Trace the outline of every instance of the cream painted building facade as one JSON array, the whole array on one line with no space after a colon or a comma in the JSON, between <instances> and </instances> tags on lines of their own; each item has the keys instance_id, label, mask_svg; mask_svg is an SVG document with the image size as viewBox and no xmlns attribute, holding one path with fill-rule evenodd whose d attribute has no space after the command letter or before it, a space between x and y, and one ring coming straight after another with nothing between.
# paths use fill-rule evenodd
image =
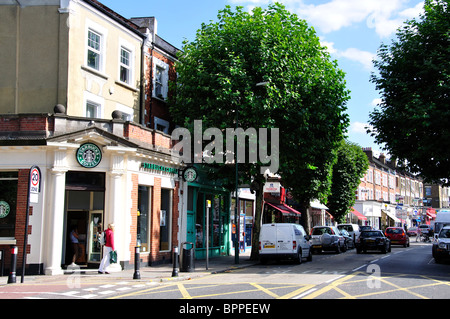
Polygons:
<instances>
[{"instance_id":1,"label":"cream painted building facade","mask_svg":"<svg viewBox=\"0 0 450 319\"><path fill-rule=\"evenodd\" d=\"M73 226L79 226L81 257L75 261L80 265L97 266L102 253L97 243L97 232L111 223L116 224L115 239L119 269L133 267L135 246L141 245L141 260L147 265L170 262L172 255L172 247L179 244L184 219L179 215L186 207L187 184L177 174L184 167L170 156L171 140L169 135L152 127L147 127L145 105L146 91L153 80L149 78L155 57L148 53L154 45L155 31L135 24L94 0L0 0L0 63L2 70L0 81L0 149L2 153L0 164L0 203L8 214L0 217L0 250L15 244L19 249L18 266L22 266L23 232L26 216L26 189L30 167L38 164L42 175L41 191L29 217L29 230L26 257L27 274L60 274L71 261L72 253L69 235Z\"/></svg>"},{"instance_id":2,"label":"cream painted building facade","mask_svg":"<svg viewBox=\"0 0 450 319\"><path fill-rule=\"evenodd\" d=\"M113 111L118 110L122 112L125 119L140 123L140 96L142 53L146 38L133 23L115 18L96 2L76 0L34 0L20 1L0 0L0 36L2 75L0 79L0 113L5 114L34 113L52 113L55 105L60 104L66 107L66 114L70 116L101 118L110 119Z\"/></svg>"}]
</instances>

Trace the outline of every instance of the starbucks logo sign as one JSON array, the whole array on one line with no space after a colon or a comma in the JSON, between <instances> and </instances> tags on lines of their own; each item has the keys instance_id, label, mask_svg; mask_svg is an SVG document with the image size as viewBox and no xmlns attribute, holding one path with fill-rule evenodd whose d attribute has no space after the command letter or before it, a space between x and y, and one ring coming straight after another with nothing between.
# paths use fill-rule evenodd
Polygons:
<instances>
[{"instance_id":1,"label":"starbucks logo sign","mask_svg":"<svg viewBox=\"0 0 450 319\"><path fill-rule=\"evenodd\" d=\"M100 162L102 158L102 153L99 147L96 145L92 143L85 143L77 150L76 155L77 160L80 165L86 168L93 168L97 166Z\"/></svg>"},{"instance_id":2,"label":"starbucks logo sign","mask_svg":"<svg viewBox=\"0 0 450 319\"><path fill-rule=\"evenodd\" d=\"M7 202L3 201L0 201L0 218L5 218L10 212L10 206Z\"/></svg>"}]
</instances>

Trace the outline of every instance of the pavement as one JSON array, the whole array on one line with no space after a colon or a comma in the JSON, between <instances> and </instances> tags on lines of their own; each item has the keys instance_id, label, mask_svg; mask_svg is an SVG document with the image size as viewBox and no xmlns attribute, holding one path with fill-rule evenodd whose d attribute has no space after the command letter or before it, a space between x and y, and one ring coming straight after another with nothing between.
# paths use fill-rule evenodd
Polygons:
<instances>
[{"instance_id":1,"label":"pavement","mask_svg":"<svg viewBox=\"0 0 450 319\"><path fill-rule=\"evenodd\" d=\"M209 258L207 266L206 259L198 260L194 260L194 268L187 272L183 272L179 267L178 272L174 271L173 264L164 264L153 266L140 267L139 272L137 273L135 269L131 269L112 271L108 274L99 274L97 269L87 269L81 268L69 269L62 275L38 275L24 276L24 283L29 284L33 284L57 282L64 280L74 275L79 275L81 282L100 279L111 280L130 280L148 282L164 282L188 280L212 274L225 272L243 268L249 267L258 263L258 261L251 261L250 258L250 249L239 254L239 263L237 263L234 255ZM8 275L0 277L0 286L5 285L21 285L21 275L16 275L16 283L8 284ZM134 279L135 275L139 275L137 279Z\"/></svg>"}]
</instances>

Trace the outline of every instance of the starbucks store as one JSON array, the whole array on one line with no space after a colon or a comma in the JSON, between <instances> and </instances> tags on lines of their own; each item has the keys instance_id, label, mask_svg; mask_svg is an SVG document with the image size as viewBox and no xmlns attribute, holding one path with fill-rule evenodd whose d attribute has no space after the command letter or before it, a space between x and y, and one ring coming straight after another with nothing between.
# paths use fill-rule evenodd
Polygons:
<instances>
[{"instance_id":1,"label":"starbucks store","mask_svg":"<svg viewBox=\"0 0 450 319\"><path fill-rule=\"evenodd\" d=\"M2 156L0 167L0 250L6 252L16 245L18 249L17 271L22 270L27 191L30 168L37 165L41 172L41 187L35 203L30 204L26 259L26 275L37 274L55 275L63 273L70 266L97 269L104 253L98 239L99 235L110 224L114 224L114 238L118 259L116 264L111 265L110 272L134 268L135 249L139 244L141 264L148 266L171 262L173 246L178 245L179 207L182 203L181 180L177 173L183 167L170 156L170 137L132 122L102 120L88 128L67 130L67 127L88 127L87 123L66 123L71 119L55 117L51 119L56 130L65 124L63 132L53 132L46 137L34 137L16 143L0 141ZM158 141L158 146L146 144L142 140ZM70 234L76 232L78 241L73 243ZM9 265L9 253L6 254L5 267ZM132 137L130 132L134 132L139 138Z\"/></svg>"}]
</instances>

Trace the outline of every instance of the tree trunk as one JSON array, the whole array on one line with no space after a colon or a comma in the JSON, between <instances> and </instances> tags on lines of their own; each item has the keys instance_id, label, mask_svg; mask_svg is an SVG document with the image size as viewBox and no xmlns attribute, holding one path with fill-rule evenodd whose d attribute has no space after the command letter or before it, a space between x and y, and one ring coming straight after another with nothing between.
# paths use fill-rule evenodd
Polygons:
<instances>
[{"instance_id":1,"label":"tree trunk","mask_svg":"<svg viewBox=\"0 0 450 319\"><path fill-rule=\"evenodd\" d=\"M310 206L309 201L306 201L304 200L299 203L301 208L301 215L302 225L307 233L308 235L310 232L312 227L311 226L311 222L309 206Z\"/></svg>"},{"instance_id":2,"label":"tree trunk","mask_svg":"<svg viewBox=\"0 0 450 319\"><path fill-rule=\"evenodd\" d=\"M252 236L252 248L251 253L250 260L259 260L259 238L261 227L261 223L263 211L264 198L263 183L259 183L259 190L256 190L256 197L255 201L256 203L255 212L255 216L253 225Z\"/></svg>"}]
</instances>

